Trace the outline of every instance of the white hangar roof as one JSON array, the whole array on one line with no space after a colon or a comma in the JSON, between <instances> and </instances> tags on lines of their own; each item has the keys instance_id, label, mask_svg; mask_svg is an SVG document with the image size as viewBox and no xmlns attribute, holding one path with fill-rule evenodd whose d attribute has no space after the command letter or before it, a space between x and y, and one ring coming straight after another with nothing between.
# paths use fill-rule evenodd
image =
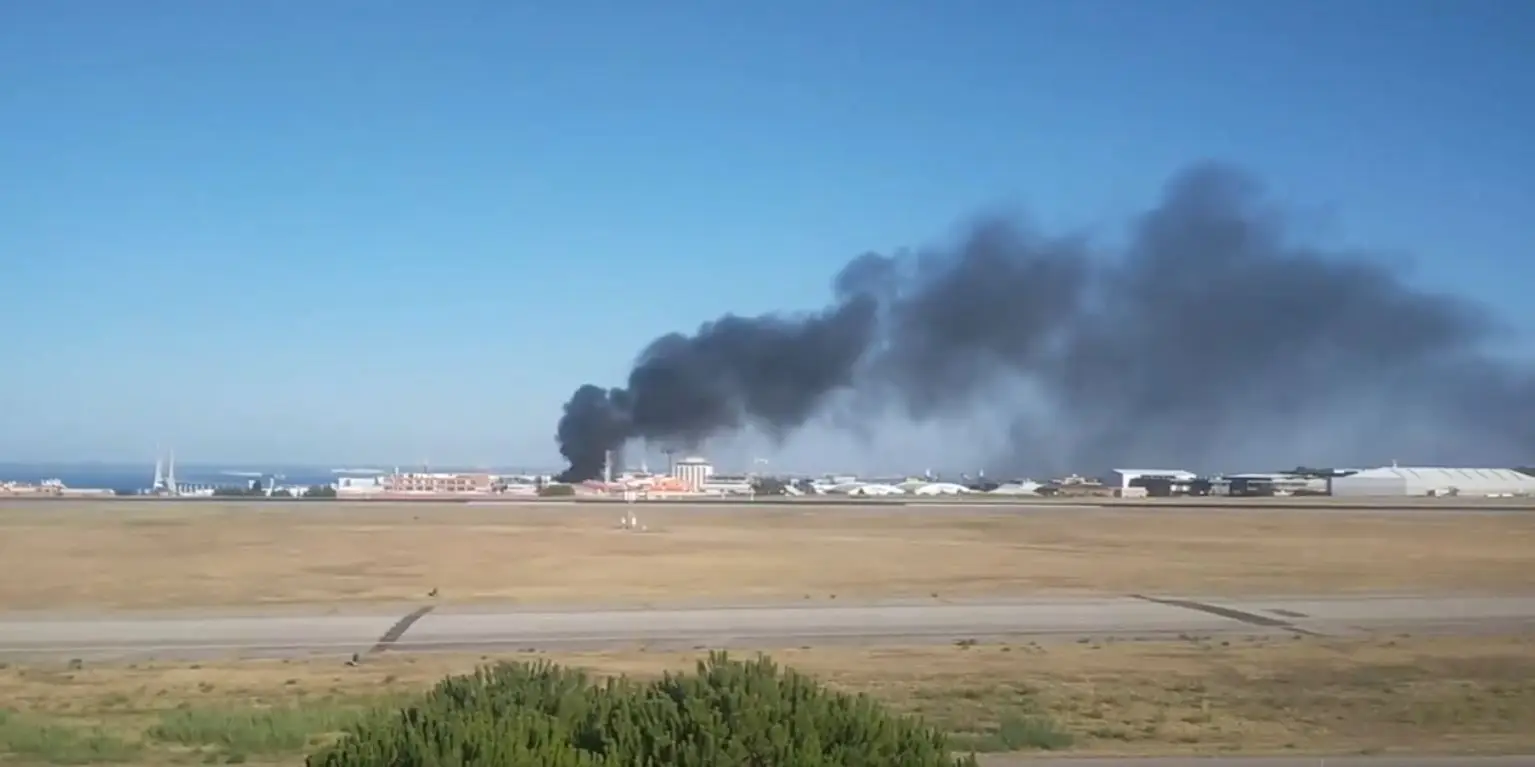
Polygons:
<instances>
[{"instance_id":1,"label":"white hangar roof","mask_svg":"<svg viewBox=\"0 0 1535 767\"><path fill-rule=\"evenodd\" d=\"M1164 469L1112 469L1114 473L1123 477L1163 477L1186 480L1192 480L1197 478L1196 474L1184 470Z\"/></svg>"},{"instance_id":2,"label":"white hangar roof","mask_svg":"<svg viewBox=\"0 0 1535 767\"><path fill-rule=\"evenodd\" d=\"M1535 477L1511 469L1489 468L1401 467L1383 467L1363 470L1351 475L1334 479L1335 483L1347 484L1351 481L1362 480L1398 479L1420 487L1475 489L1486 487L1509 491L1514 490L1535 491Z\"/></svg>"},{"instance_id":3,"label":"white hangar roof","mask_svg":"<svg viewBox=\"0 0 1535 767\"><path fill-rule=\"evenodd\" d=\"M911 491L915 495L947 495L968 493L971 492L970 488L954 483L936 482L922 485Z\"/></svg>"},{"instance_id":4,"label":"white hangar roof","mask_svg":"<svg viewBox=\"0 0 1535 767\"><path fill-rule=\"evenodd\" d=\"M1445 481L1472 481L1525 482L1535 485L1535 477L1512 469L1480 468L1410 467L1383 467L1371 469L1366 469L1349 476L1354 477L1399 477L1422 482Z\"/></svg>"}]
</instances>

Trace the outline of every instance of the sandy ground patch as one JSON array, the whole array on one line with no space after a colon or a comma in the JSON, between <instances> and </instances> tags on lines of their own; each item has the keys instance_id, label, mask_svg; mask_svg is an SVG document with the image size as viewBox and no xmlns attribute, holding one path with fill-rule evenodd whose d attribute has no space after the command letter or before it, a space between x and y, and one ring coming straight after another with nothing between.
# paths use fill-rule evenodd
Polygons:
<instances>
[{"instance_id":1,"label":"sandy ground patch","mask_svg":"<svg viewBox=\"0 0 1535 767\"><path fill-rule=\"evenodd\" d=\"M1527 593L1535 584L1535 514L1362 513L1333 509L1248 512L1159 508L929 508L925 510L748 505L710 506L636 505L646 533L619 531L616 506L531 504L505 506L215 503L173 504L96 502L0 506L1 610L83 607L136 608L274 604L327 604L421 599L434 588L446 602L596 603L758 600L1103 593L1238 595L1401 591Z\"/></svg>"}]
</instances>

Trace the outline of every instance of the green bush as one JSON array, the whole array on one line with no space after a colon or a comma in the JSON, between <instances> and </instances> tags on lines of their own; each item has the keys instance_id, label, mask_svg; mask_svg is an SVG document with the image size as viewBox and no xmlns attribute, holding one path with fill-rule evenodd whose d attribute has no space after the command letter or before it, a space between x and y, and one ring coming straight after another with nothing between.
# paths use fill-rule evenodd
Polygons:
<instances>
[{"instance_id":1,"label":"green bush","mask_svg":"<svg viewBox=\"0 0 1535 767\"><path fill-rule=\"evenodd\" d=\"M344 738L308 759L309 767L759 767L974 767L974 757L953 758L945 737L914 720L890 714L868 697L832 692L793 670L781 670L765 656L750 662L731 660L723 653L713 653L691 674L670 674L650 684L615 678L596 684L582 672L545 663L496 665L444 680L414 706L352 728Z\"/></svg>"}]
</instances>

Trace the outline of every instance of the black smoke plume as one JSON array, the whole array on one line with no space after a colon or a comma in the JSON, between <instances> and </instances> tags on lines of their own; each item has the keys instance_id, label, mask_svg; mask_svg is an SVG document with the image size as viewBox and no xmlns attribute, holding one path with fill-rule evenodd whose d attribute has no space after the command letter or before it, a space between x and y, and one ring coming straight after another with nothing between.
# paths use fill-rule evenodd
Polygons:
<instances>
[{"instance_id":1,"label":"black smoke plume","mask_svg":"<svg viewBox=\"0 0 1535 767\"><path fill-rule=\"evenodd\" d=\"M983 220L951 248L900 255L865 254L851 261L836 278L834 304L810 316L722 317L690 335L664 335L639 355L624 388L580 387L566 406L557 434L570 482L600 476L604 453L632 439L684 447L750 426L781 438L821 414L838 394L918 420L984 415L1010 435L997 467L1009 471L1097 470L1117 464L1230 468L1230 464L1376 464L1395 459L1425 463L1516 465L1535 453L1535 378L1487 351L1502 330L1485 308L1473 301L1409 286L1391 262L1368 254L1324 251L1296 241L1254 180L1230 168L1203 164L1173 177L1158 204L1135 221L1126 247L1104 253L1082 238L1048 236L1008 220ZM1026 386L1036 406L1021 407L1015 390Z\"/></svg>"}]
</instances>

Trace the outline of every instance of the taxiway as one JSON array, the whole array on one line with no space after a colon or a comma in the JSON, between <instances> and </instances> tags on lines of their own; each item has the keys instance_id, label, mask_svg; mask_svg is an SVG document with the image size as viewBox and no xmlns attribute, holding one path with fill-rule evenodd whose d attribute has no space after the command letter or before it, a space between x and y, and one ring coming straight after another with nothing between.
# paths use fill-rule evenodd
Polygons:
<instances>
[{"instance_id":1,"label":"taxiway","mask_svg":"<svg viewBox=\"0 0 1535 767\"><path fill-rule=\"evenodd\" d=\"M859 604L830 603L733 607L562 609L421 604L369 613L299 615L208 613L144 616L120 613L85 616L0 615L0 658L161 659L365 654L373 652L537 650L584 650L644 646L654 648L767 648L820 644L886 644L1064 638L1171 638L1181 636L1301 635L1344 636L1389 632L1424 634L1468 634L1535 630L1535 597L1456 597L1378 596L1212 599L1158 595L1132 595L1119 597L964 601L918 601Z\"/></svg>"}]
</instances>

